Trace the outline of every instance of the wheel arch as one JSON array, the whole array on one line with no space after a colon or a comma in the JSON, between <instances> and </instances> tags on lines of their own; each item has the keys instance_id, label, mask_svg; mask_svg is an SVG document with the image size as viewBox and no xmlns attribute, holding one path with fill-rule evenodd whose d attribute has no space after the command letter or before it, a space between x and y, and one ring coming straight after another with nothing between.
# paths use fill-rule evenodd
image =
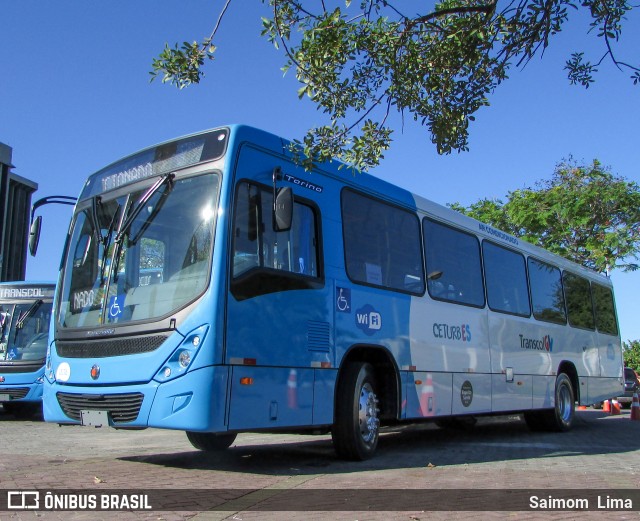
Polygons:
<instances>
[{"instance_id":1,"label":"wheel arch","mask_svg":"<svg viewBox=\"0 0 640 521\"><path fill-rule=\"evenodd\" d=\"M379 398L380 418L384 420L394 420L399 419L400 403L401 392L399 371L392 355L385 347L379 345L363 344L356 344L351 346L341 361L334 394L334 411L335 403L339 398L337 390L345 368L348 364L356 362L371 364L374 370L375 378L379 386Z\"/></svg>"},{"instance_id":2,"label":"wheel arch","mask_svg":"<svg viewBox=\"0 0 640 521\"><path fill-rule=\"evenodd\" d=\"M576 402L580 403L580 390L579 379L577 370L575 366L572 362L564 360L558 365L557 375L564 373L569 377L574 393L574 397Z\"/></svg>"}]
</instances>

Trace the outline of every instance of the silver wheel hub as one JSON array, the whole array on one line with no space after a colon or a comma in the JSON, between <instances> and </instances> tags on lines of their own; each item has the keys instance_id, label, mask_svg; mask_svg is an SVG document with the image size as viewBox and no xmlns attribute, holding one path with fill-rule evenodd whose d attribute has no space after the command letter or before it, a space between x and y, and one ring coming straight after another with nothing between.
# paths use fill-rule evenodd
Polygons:
<instances>
[{"instance_id":1,"label":"silver wheel hub","mask_svg":"<svg viewBox=\"0 0 640 521\"><path fill-rule=\"evenodd\" d=\"M563 384L558 391L558 412L560 417L564 422L568 422L571 417L571 394L568 388Z\"/></svg>"},{"instance_id":2,"label":"silver wheel hub","mask_svg":"<svg viewBox=\"0 0 640 521\"><path fill-rule=\"evenodd\" d=\"M379 410L377 406L378 400L370 384L365 382L360 391L358 418L360 433L364 442L369 443L375 439L378 431L380 421L378 417Z\"/></svg>"}]
</instances>

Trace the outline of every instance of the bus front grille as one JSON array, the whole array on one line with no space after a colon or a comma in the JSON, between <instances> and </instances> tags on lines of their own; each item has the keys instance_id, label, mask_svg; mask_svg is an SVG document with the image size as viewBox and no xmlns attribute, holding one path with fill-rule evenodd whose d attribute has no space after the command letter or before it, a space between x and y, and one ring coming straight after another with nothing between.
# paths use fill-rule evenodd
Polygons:
<instances>
[{"instance_id":1,"label":"bus front grille","mask_svg":"<svg viewBox=\"0 0 640 521\"><path fill-rule=\"evenodd\" d=\"M0 394L8 394L12 400L24 398L29 392L29 388L25 387L25 388L4 387L0 387Z\"/></svg>"},{"instance_id":2,"label":"bus front grille","mask_svg":"<svg viewBox=\"0 0 640 521\"><path fill-rule=\"evenodd\" d=\"M79 394L59 392L56 394L58 402L64 413L69 417L77 421L81 420L81 410L108 411L110 417L114 424L120 424L134 421L138 416L144 397L143 393L101 394Z\"/></svg>"},{"instance_id":3,"label":"bus front grille","mask_svg":"<svg viewBox=\"0 0 640 521\"><path fill-rule=\"evenodd\" d=\"M70 358L102 358L150 352L161 346L167 339L169 335L159 334L133 337L110 339L71 341L56 341L56 351L61 357Z\"/></svg>"}]
</instances>

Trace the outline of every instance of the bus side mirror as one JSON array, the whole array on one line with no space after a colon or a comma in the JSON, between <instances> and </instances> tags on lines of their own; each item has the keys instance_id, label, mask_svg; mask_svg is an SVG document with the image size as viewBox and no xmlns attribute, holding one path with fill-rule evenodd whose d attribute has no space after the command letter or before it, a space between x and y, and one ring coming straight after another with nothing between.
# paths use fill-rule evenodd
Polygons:
<instances>
[{"instance_id":1,"label":"bus side mirror","mask_svg":"<svg viewBox=\"0 0 640 521\"><path fill-rule=\"evenodd\" d=\"M278 232L290 230L292 225L293 209L293 192L291 187L283 187L278 190L277 193L274 204L274 214L273 219L274 231Z\"/></svg>"},{"instance_id":2,"label":"bus side mirror","mask_svg":"<svg viewBox=\"0 0 640 521\"><path fill-rule=\"evenodd\" d=\"M29 239L29 249L31 256L35 256L37 251L40 235L42 220L42 216L37 216L33 221L30 228Z\"/></svg>"}]
</instances>

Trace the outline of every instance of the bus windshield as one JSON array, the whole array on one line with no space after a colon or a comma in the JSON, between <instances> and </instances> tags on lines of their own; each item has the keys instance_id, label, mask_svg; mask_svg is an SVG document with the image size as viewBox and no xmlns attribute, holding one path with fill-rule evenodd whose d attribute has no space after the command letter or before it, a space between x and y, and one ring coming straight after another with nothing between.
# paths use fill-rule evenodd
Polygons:
<instances>
[{"instance_id":1,"label":"bus windshield","mask_svg":"<svg viewBox=\"0 0 640 521\"><path fill-rule=\"evenodd\" d=\"M27 361L31 362L44 360L46 354L48 333L52 304L41 300L31 302L5 303L0 304L0 361L9 361L14 362Z\"/></svg>"},{"instance_id":2,"label":"bus windshield","mask_svg":"<svg viewBox=\"0 0 640 521\"><path fill-rule=\"evenodd\" d=\"M141 189L139 183L129 194L118 191L110 198L108 193L92 197L80 203L73 220L65 261L58 325L64 328L91 327L157 319L180 309L201 295L208 285L219 188L219 176L213 172L201 175L176 178L172 174L151 178Z\"/></svg>"}]
</instances>

